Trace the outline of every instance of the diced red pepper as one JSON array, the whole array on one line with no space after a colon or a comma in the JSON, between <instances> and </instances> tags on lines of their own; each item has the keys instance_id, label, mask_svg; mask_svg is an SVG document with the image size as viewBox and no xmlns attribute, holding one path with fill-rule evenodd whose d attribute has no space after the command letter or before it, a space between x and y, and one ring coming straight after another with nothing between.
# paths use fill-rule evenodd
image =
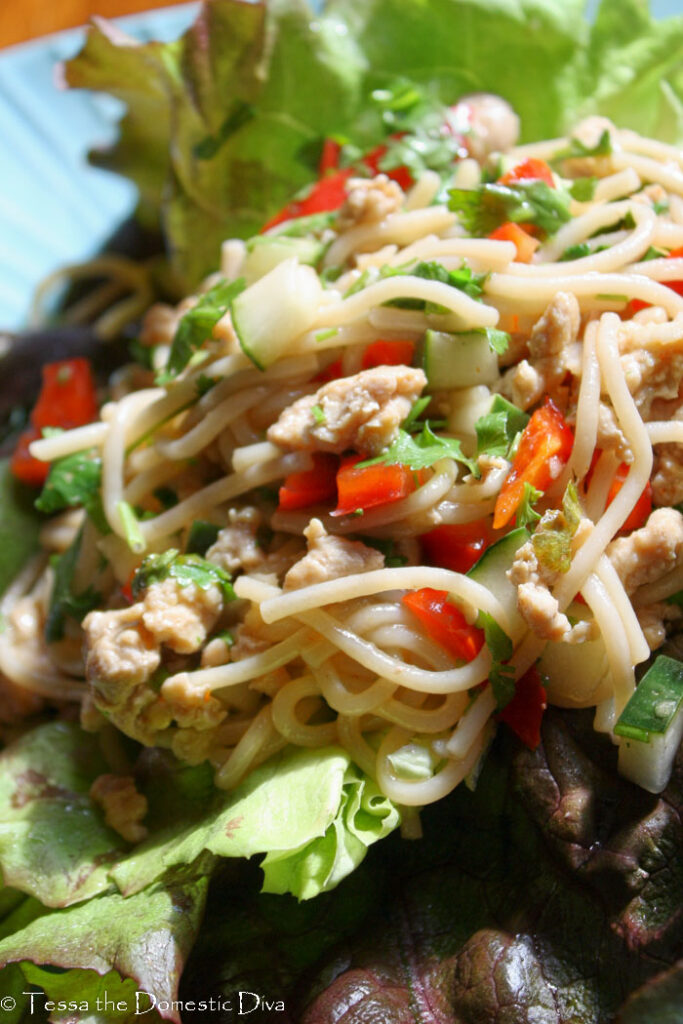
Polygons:
<instances>
[{"instance_id":1,"label":"diced red pepper","mask_svg":"<svg viewBox=\"0 0 683 1024\"><path fill-rule=\"evenodd\" d=\"M550 398L546 398L545 404L534 412L522 433L512 467L503 484L496 501L493 524L494 529L505 527L513 517L523 497L525 482L543 492L569 458L573 445L573 434L560 411Z\"/></svg>"},{"instance_id":2,"label":"diced red pepper","mask_svg":"<svg viewBox=\"0 0 683 1024\"><path fill-rule=\"evenodd\" d=\"M635 298L630 300L625 309L625 313L627 317L645 308L650 308L651 303ZM676 280L672 281L665 281L661 282L677 294L683 296L683 280ZM683 257L683 247L679 247L670 251L666 258L679 258Z\"/></svg>"},{"instance_id":3,"label":"diced red pepper","mask_svg":"<svg viewBox=\"0 0 683 1024\"><path fill-rule=\"evenodd\" d=\"M555 188L555 184L551 168L545 161L535 158L529 158L516 165L498 179L499 184L510 185L521 181L534 180L544 181L550 188Z\"/></svg>"},{"instance_id":4,"label":"diced red pepper","mask_svg":"<svg viewBox=\"0 0 683 1024\"><path fill-rule=\"evenodd\" d=\"M389 340L379 339L368 346L362 357L362 370L384 365L411 365L414 353L414 342L407 340Z\"/></svg>"},{"instance_id":5,"label":"diced red pepper","mask_svg":"<svg viewBox=\"0 0 683 1024\"><path fill-rule=\"evenodd\" d=\"M484 645L484 631L468 624L462 612L448 600L448 592L429 588L423 588L416 591L406 593L402 598L402 602L420 621L431 638L456 658L468 662L474 659Z\"/></svg>"},{"instance_id":6,"label":"diced red pepper","mask_svg":"<svg viewBox=\"0 0 683 1024\"><path fill-rule=\"evenodd\" d=\"M15 478L28 485L38 487L42 486L45 482L49 472L50 464L34 458L29 451L30 444L42 436L41 428L30 426L21 433L11 459L11 471Z\"/></svg>"},{"instance_id":7,"label":"diced red pepper","mask_svg":"<svg viewBox=\"0 0 683 1024\"><path fill-rule=\"evenodd\" d=\"M337 475L337 485L338 505L331 515L344 515L353 513L360 509L365 510L399 500L411 494L422 481L422 472L417 472L402 464L387 465L379 464L357 468L357 463L363 461L363 457L355 455L343 459Z\"/></svg>"},{"instance_id":8,"label":"diced red pepper","mask_svg":"<svg viewBox=\"0 0 683 1024\"><path fill-rule=\"evenodd\" d=\"M420 537L424 558L428 564L445 568L461 573L466 573L480 558L491 539L489 527L485 520L477 520L470 523L441 525Z\"/></svg>"},{"instance_id":9,"label":"diced red pepper","mask_svg":"<svg viewBox=\"0 0 683 1024\"><path fill-rule=\"evenodd\" d=\"M490 233L488 237L495 240L510 241L514 243L517 251L516 260L521 263L529 263L540 243L522 225L512 222L506 222Z\"/></svg>"},{"instance_id":10,"label":"diced red pepper","mask_svg":"<svg viewBox=\"0 0 683 1024\"><path fill-rule=\"evenodd\" d=\"M516 681L515 695L499 714L499 719L507 724L529 749L536 749L541 741L540 730L543 714L547 706L546 692L543 686L540 674L536 666L532 667Z\"/></svg>"},{"instance_id":11,"label":"diced red pepper","mask_svg":"<svg viewBox=\"0 0 683 1024\"><path fill-rule=\"evenodd\" d=\"M347 181L353 172L351 168L344 168L328 174L315 183L304 198L291 201L277 214L266 223L262 229L262 233L285 221L318 213L335 211L342 206L346 198L346 191Z\"/></svg>"},{"instance_id":12,"label":"diced red pepper","mask_svg":"<svg viewBox=\"0 0 683 1024\"><path fill-rule=\"evenodd\" d=\"M371 172L375 175L382 173L386 174L390 179L394 181L405 191L412 187L414 180L408 169L404 166L400 166L387 170L381 170L379 164L386 153L388 149L387 145L379 145L368 153L362 161ZM402 133L397 133L391 138L400 138Z\"/></svg>"},{"instance_id":13,"label":"diced red pepper","mask_svg":"<svg viewBox=\"0 0 683 1024\"><path fill-rule=\"evenodd\" d=\"M321 177L330 171L338 169L341 150L341 145L333 139L327 138L324 141L318 170Z\"/></svg>"},{"instance_id":14,"label":"diced red pepper","mask_svg":"<svg viewBox=\"0 0 683 1024\"><path fill-rule=\"evenodd\" d=\"M638 529L644 525L652 512L652 487L648 480L639 498L626 519L619 532L625 533ZM622 463L617 469L607 497L607 505L611 504L623 486L630 469L628 464Z\"/></svg>"},{"instance_id":15,"label":"diced red pepper","mask_svg":"<svg viewBox=\"0 0 683 1024\"><path fill-rule=\"evenodd\" d=\"M82 426L95 420L98 412L95 385L89 361L81 357L44 365L42 372L42 384L38 399L30 417L31 423L20 435L11 463L12 472L17 479L32 486L43 485L49 472L49 464L33 458L29 451L29 445L42 436L43 429L47 427L59 427L66 429Z\"/></svg>"},{"instance_id":16,"label":"diced red pepper","mask_svg":"<svg viewBox=\"0 0 683 1024\"><path fill-rule=\"evenodd\" d=\"M65 429L86 424L93 421L98 414L95 385L89 361L83 357L47 364L42 370L42 386L38 399L31 416L32 423L39 428L60 426Z\"/></svg>"},{"instance_id":17,"label":"diced red pepper","mask_svg":"<svg viewBox=\"0 0 683 1024\"><path fill-rule=\"evenodd\" d=\"M343 376L342 358L338 358L329 364L314 377L313 381L317 383L326 383L332 380L336 380Z\"/></svg>"},{"instance_id":18,"label":"diced red pepper","mask_svg":"<svg viewBox=\"0 0 683 1024\"><path fill-rule=\"evenodd\" d=\"M313 456L313 467L309 470L293 473L287 476L279 490L279 510L288 511L308 507L315 504L334 499L336 495L336 478L339 462L338 457L330 453L315 452Z\"/></svg>"}]
</instances>

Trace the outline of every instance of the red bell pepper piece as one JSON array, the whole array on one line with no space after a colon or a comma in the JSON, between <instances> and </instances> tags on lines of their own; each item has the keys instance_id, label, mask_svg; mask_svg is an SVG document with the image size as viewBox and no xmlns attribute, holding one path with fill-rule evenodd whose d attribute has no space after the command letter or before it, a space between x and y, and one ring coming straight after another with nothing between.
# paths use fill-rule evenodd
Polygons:
<instances>
[{"instance_id":1,"label":"red bell pepper piece","mask_svg":"<svg viewBox=\"0 0 683 1024\"><path fill-rule=\"evenodd\" d=\"M544 160L533 158L529 158L516 165L498 179L499 184L510 185L523 181L532 180L537 180L545 182L550 188L555 188L555 184L551 168Z\"/></svg>"},{"instance_id":2,"label":"red bell pepper piece","mask_svg":"<svg viewBox=\"0 0 683 1024\"><path fill-rule=\"evenodd\" d=\"M384 365L411 365L414 353L414 342L407 340L389 340L379 339L368 346L362 357L362 370Z\"/></svg>"},{"instance_id":3,"label":"red bell pepper piece","mask_svg":"<svg viewBox=\"0 0 683 1024\"><path fill-rule=\"evenodd\" d=\"M342 359L338 358L329 364L317 374L313 377L313 381L317 383L326 383L332 380L335 380L343 376Z\"/></svg>"},{"instance_id":4,"label":"red bell pepper piece","mask_svg":"<svg viewBox=\"0 0 683 1024\"><path fill-rule=\"evenodd\" d=\"M38 399L30 417L31 423L20 435L11 463L11 468L15 477L25 483L38 487L46 481L50 464L33 458L28 450L31 442L40 438L45 427L58 427L69 429L90 423L97 418L98 411L95 385L89 361L81 357L48 364L42 369L42 384Z\"/></svg>"},{"instance_id":5,"label":"red bell pepper piece","mask_svg":"<svg viewBox=\"0 0 683 1024\"><path fill-rule=\"evenodd\" d=\"M315 452L313 456L313 465L311 469L290 474L285 479L279 490L279 509L284 511L295 510L333 499L336 494L336 478L339 462L336 455L329 453Z\"/></svg>"},{"instance_id":6,"label":"red bell pepper piece","mask_svg":"<svg viewBox=\"0 0 683 1024\"><path fill-rule=\"evenodd\" d=\"M324 141L318 170L321 177L331 171L338 169L341 150L341 145L333 139L327 138Z\"/></svg>"},{"instance_id":7,"label":"red bell pepper piece","mask_svg":"<svg viewBox=\"0 0 683 1024\"><path fill-rule=\"evenodd\" d=\"M424 557L428 564L446 568L459 573L466 573L479 559L490 542L490 532L486 520L477 520L471 523L442 525L421 536L420 540Z\"/></svg>"},{"instance_id":8,"label":"red bell pepper piece","mask_svg":"<svg viewBox=\"0 0 683 1024\"><path fill-rule=\"evenodd\" d=\"M498 716L501 721L505 722L530 749L536 749L540 742L540 728L543 714L547 706L546 692L543 686L540 674L536 666L532 667L516 681L515 695Z\"/></svg>"},{"instance_id":9,"label":"red bell pepper piece","mask_svg":"<svg viewBox=\"0 0 683 1024\"><path fill-rule=\"evenodd\" d=\"M344 515L353 513L360 509L365 510L399 500L413 492L422 480L422 474L402 464L385 465L378 464L357 468L357 463L363 461L363 457L355 455L343 459L337 475L337 485L338 505L331 515Z\"/></svg>"},{"instance_id":10,"label":"red bell pepper piece","mask_svg":"<svg viewBox=\"0 0 683 1024\"><path fill-rule=\"evenodd\" d=\"M429 588L423 588L417 591L406 593L402 598L402 602L420 621L431 638L456 658L468 662L474 659L484 645L484 631L468 624L462 612L448 600L448 592Z\"/></svg>"},{"instance_id":11,"label":"red bell pepper piece","mask_svg":"<svg viewBox=\"0 0 683 1024\"><path fill-rule=\"evenodd\" d=\"M649 480L618 533L626 533L642 527L646 522L652 511L652 488ZM622 463L617 469L608 493L606 504L609 506L621 489L630 469L628 463Z\"/></svg>"},{"instance_id":12,"label":"red bell pepper piece","mask_svg":"<svg viewBox=\"0 0 683 1024\"><path fill-rule=\"evenodd\" d=\"M506 222L489 234L489 238L497 240L513 242L517 248L516 261L522 263L529 263L540 243L521 225L513 222Z\"/></svg>"},{"instance_id":13,"label":"red bell pepper piece","mask_svg":"<svg viewBox=\"0 0 683 1024\"><path fill-rule=\"evenodd\" d=\"M635 298L630 300L625 311L627 316L632 316L634 313L651 306L651 303ZM676 280L661 282L677 294L683 296L683 280ZM670 251L666 258L679 258L683 257L683 247L679 247Z\"/></svg>"},{"instance_id":14,"label":"red bell pepper piece","mask_svg":"<svg viewBox=\"0 0 683 1024\"><path fill-rule=\"evenodd\" d=\"M522 433L517 451L511 469L502 485L496 501L493 524L494 529L505 527L514 515L523 498L525 482L543 492L569 458L573 444L573 434L562 414L550 398L546 398L545 404L534 412Z\"/></svg>"},{"instance_id":15,"label":"red bell pepper piece","mask_svg":"<svg viewBox=\"0 0 683 1024\"><path fill-rule=\"evenodd\" d=\"M362 161L375 176L382 173L394 181L405 191L412 187L414 180L408 169L404 166L399 166L385 171L380 168L379 164L386 153L388 149L387 145L379 145L367 154ZM397 133L391 138L400 138L403 133Z\"/></svg>"},{"instance_id":16,"label":"red bell pepper piece","mask_svg":"<svg viewBox=\"0 0 683 1024\"><path fill-rule=\"evenodd\" d=\"M353 173L352 168L344 168L328 174L313 185L307 195L303 198L289 202L283 209L266 223L262 229L262 233L285 221L318 213L335 211L342 206L346 198L346 188L348 179Z\"/></svg>"}]
</instances>

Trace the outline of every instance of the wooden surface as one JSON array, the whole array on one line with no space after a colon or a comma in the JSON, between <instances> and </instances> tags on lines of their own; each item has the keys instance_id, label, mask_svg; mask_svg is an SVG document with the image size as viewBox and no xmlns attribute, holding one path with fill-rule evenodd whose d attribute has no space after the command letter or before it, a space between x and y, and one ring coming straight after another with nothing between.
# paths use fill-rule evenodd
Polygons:
<instances>
[{"instance_id":1,"label":"wooden surface","mask_svg":"<svg viewBox=\"0 0 683 1024\"><path fill-rule=\"evenodd\" d=\"M7 46L62 29L85 24L93 14L111 17L128 14L181 2L181 0L0 0L0 47Z\"/></svg>"}]
</instances>

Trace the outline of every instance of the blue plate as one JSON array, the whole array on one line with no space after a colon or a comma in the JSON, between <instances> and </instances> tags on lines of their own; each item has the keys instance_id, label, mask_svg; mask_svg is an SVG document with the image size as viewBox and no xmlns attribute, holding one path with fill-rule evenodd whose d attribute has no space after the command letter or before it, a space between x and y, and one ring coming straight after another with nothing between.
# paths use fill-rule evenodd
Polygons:
<instances>
[{"instance_id":1,"label":"blue plate","mask_svg":"<svg viewBox=\"0 0 683 1024\"><path fill-rule=\"evenodd\" d=\"M0 329L17 328L25 324L34 288L47 274L68 262L80 261L92 255L134 208L136 192L132 185L114 175L89 167L85 159L88 148L111 141L122 108L111 97L57 89L58 62L73 56L81 47L85 33L80 28L9 49L0 55ZM118 20L124 30L140 40L177 38L191 22L199 5L192 3ZM682 0L652 0L651 9L658 18L680 13ZM598 0L589 0L589 10L595 7Z\"/></svg>"},{"instance_id":2,"label":"blue plate","mask_svg":"<svg viewBox=\"0 0 683 1024\"><path fill-rule=\"evenodd\" d=\"M76 54L83 44L84 30L78 28L9 49L0 55L0 329L14 329L25 324L34 288L45 276L62 265L90 257L134 208L136 200L135 186L116 176L88 166L85 153L94 145L106 144L113 138L122 107L111 97L58 89L58 63ZM140 40L177 38L191 22L199 5L192 3L117 20L123 30Z\"/></svg>"}]
</instances>

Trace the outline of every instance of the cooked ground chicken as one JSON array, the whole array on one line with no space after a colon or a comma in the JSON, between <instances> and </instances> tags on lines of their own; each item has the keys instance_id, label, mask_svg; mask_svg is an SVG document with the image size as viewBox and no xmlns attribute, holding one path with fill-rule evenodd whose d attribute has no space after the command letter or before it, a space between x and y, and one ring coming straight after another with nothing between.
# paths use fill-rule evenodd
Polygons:
<instances>
[{"instance_id":1,"label":"cooked ground chicken","mask_svg":"<svg viewBox=\"0 0 683 1024\"><path fill-rule=\"evenodd\" d=\"M548 570L539 563L531 539L518 550L511 568L507 573L508 578L517 588L517 598L518 610L533 632L543 639L573 643L583 642L592 636L593 627L591 621L579 622L573 627L565 614L559 610L559 606L550 589L558 579L559 574ZM575 536L580 539L582 528L580 524Z\"/></svg>"},{"instance_id":2,"label":"cooked ground chicken","mask_svg":"<svg viewBox=\"0 0 683 1024\"><path fill-rule=\"evenodd\" d=\"M680 397L683 374L683 352L659 352L646 349L639 349L621 355L621 362L627 385L644 420L652 419L652 405L659 400L674 400Z\"/></svg>"},{"instance_id":3,"label":"cooked ground chicken","mask_svg":"<svg viewBox=\"0 0 683 1024\"><path fill-rule=\"evenodd\" d=\"M382 366L362 371L354 376L331 381L320 388L315 394L303 397L290 406L267 431L268 440L287 448L341 453L349 449L371 454L379 454L396 438L399 426L426 385L426 378L423 370L401 366Z\"/></svg>"},{"instance_id":4,"label":"cooked ground chicken","mask_svg":"<svg viewBox=\"0 0 683 1024\"><path fill-rule=\"evenodd\" d=\"M651 478L653 497L654 506L674 506L683 502L683 450L679 444L666 444L655 447L653 470Z\"/></svg>"},{"instance_id":5,"label":"cooked ground chicken","mask_svg":"<svg viewBox=\"0 0 683 1024\"><path fill-rule=\"evenodd\" d=\"M153 347L160 344L167 345L171 344L177 328L182 313L173 306L163 303L156 303L149 308L143 319L140 334L140 343L145 346Z\"/></svg>"},{"instance_id":6,"label":"cooked ground chicken","mask_svg":"<svg viewBox=\"0 0 683 1024\"><path fill-rule=\"evenodd\" d=\"M597 438L596 447L603 451L612 451L624 462L631 463L633 458L631 450L617 422L613 408L602 400L599 405Z\"/></svg>"},{"instance_id":7,"label":"cooked ground chicken","mask_svg":"<svg viewBox=\"0 0 683 1024\"><path fill-rule=\"evenodd\" d=\"M380 552L358 541L354 541L328 534L319 520L313 518L304 533L308 543L308 553L291 568L285 577L283 590L292 590L345 576L384 568L384 557Z\"/></svg>"},{"instance_id":8,"label":"cooked ground chicken","mask_svg":"<svg viewBox=\"0 0 683 1024\"><path fill-rule=\"evenodd\" d=\"M264 553L257 539L257 531L261 523L261 514L256 508L246 507L242 509L231 508L228 513L228 526L221 529L215 542L206 553L207 559L232 574L241 569L248 572L261 565L264 559Z\"/></svg>"},{"instance_id":9,"label":"cooked ground chicken","mask_svg":"<svg viewBox=\"0 0 683 1024\"><path fill-rule=\"evenodd\" d=\"M137 791L134 778L127 776L119 776L111 774L104 774L97 777L91 786L89 794L92 800L104 810L106 824L130 843L138 843L147 837L147 829L141 823L147 813L148 805L146 797Z\"/></svg>"},{"instance_id":10,"label":"cooked ground chicken","mask_svg":"<svg viewBox=\"0 0 683 1024\"><path fill-rule=\"evenodd\" d=\"M120 685L125 684L129 687L147 681L160 665L161 653L155 636L143 626L141 615L143 605L138 604L117 611L91 612L84 620L86 674L89 682L93 682L103 697L108 700L118 694Z\"/></svg>"},{"instance_id":11,"label":"cooked ground chicken","mask_svg":"<svg viewBox=\"0 0 683 1024\"><path fill-rule=\"evenodd\" d=\"M186 654L199 650L214 627L223 607L222 593L215 584L204 589L193 584L182 586L174 579L170 578L161 582L152 584L145 592L141 617L144 627L153 634L158 644L164 644L177 653Z\"/></svg>"},{"instance_id":12,"label":"cooked ground chicken","mask_svg":"<svg viewBox=\"0 0 683 1024\"><path fill-rule=\"evenodd\" d=\"M400 186L384 174L380 174L371 179L361 178L353 178L348 181L347 197L339 212L336 223L338 231L342 232L356 226L377 223L394 213L399 211L403 203L404 194Z\"/></svg>"},{"instance_id":13,"label":"cooked ground chicken","mask_svg":"<svg viewBox=\"0 0 683 1024\"><path fill-rule=\"evenodd\" d=\"M543 396L548 394L554 397L568 370L576 376L580 374L580 361L576 344L580 326L580 312L577 300L572 293L558 292L532 329L528 344L529 359L523 359L504 375L501 389L517 406L526 409L538 402Z\"/></svg>"},{"instance_id":14,"label":"cooked ground chicken","mask_svg":"<svg viewBox=\"0 0 683 1024\"><path fill-rule=\"evenodd\" d=\"M670 572L678 565L683 554L683 515L673 508L660 508L651 513L645 526L624 537L615 539L607 548L607 553L629 595L642 585L654 582Z\"/></svg>"}]
</instances>

